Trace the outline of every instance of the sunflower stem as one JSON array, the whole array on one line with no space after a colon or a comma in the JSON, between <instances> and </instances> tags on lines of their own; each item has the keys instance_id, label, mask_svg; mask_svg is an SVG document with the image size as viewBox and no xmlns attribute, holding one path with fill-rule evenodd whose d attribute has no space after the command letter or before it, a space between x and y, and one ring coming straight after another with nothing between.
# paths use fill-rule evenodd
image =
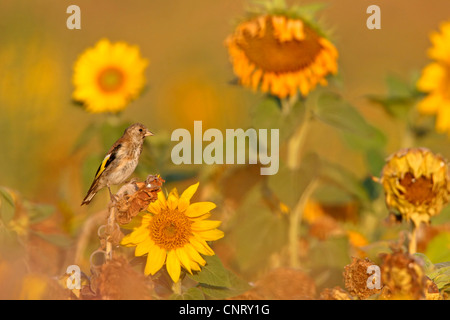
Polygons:
<instances>
[{"instance_id":1,"label":"sunflower stem","mask_svg":"<svg viewBox=\"0 0 450 320\"><path fill-rule=\"evenodd\" d=\"M288 236L289 242L290 264L291 267L295 268L299 267L298 238L300 223L304 209L308 199L309 199L317 186L319 180L315 179L312 180L304 191L290 216L289 225L289 231Z\"/></svg>"},{"instance_id":2,"label":"sunflower stem","mask_svg":"<svg viewBox=\"0 0 450 320\"><path fill-rule=\"evenodd\" d=\"M415 223L413 221L412 224L412 231L410 235L409 248L409 253L411 254L415 254L417 250L417 227Z\"/></svg>"},{"instance_id":3,"label":"sunflower stem","mask_svg":"<svg viewBox=\"0 0 450 320\"><path fill-rule=\"evenodd\" d=\"M310 107L308 107L308 104L305 104L304 116L302 122L298 128L289 140L288 142L287 157L287 165L289 169L294 170L298 168L300 164L300 152L304 144L311 122L313 118L313 113Z\"/></svg>"},{"instance_id":4,"label":"sunflower stem","mask_svg":"<svg viewBox=\"0 0 450 320\"><path fill-rule=\"evenodd\" d=\"M115 221L116 211L117 209L115 205L115 200L109 207L109 216L107 221L106 232L106 246L105 250L106 260L110 260L112 259L113 251L111 239L111 237L115 227Z\"/></svg>"},{"instance_id":5,"label":"sunflower stem","mask_svg":"<svg viewBox=\"0 0 450 320\"><path fill-rule=\"evenodd\" d=\"M181 295L182 294L181 279L177 280L179 281L173 283L172 288L173 293L177 295Z\"/></svg>"}]
</instances>

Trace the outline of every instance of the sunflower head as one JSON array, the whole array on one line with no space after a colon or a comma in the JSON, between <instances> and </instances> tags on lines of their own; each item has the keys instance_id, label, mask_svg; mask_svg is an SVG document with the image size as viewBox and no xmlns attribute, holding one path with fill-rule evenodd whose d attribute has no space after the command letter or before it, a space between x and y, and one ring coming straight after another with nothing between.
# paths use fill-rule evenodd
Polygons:
<instances>
[{"instance_id":1,"label":"sunflower head","mask_svg":"<svg viewBox=\"0 0 450 320\"><path fill-rule=\"evenodd\" d=\"M439 155L433 154L430 150L423 148L412 148L398 151L389 157L386 164L383 169L380 181L384 188L387 206L397 211L405 218L413 221L417 226L421 222L428 223L431 216L437 215L448 202L450 192L449 173L447 161Z\"/></svg>"},{"instance_id":2,"label":"sunflower head","mask_svg":"<svg viewBox=\"0 0 450 320\"><path fill-rule=\"evenodd\" d=\"M337 62L338 52L332 43L323 36L321 32L299 13L301 10L296 11L279 6L266 6L266 12L259 12L238 25L234 31L226 40L226 44L233 67L234 72L243 86L271 94L280 98L297 95L299 91L304 97L319 84L327 85L326 76L337 72Z\"/></svg>"},{"instance_id":3,"label":"sunflower head","mask_svg":"<svg viewBox=\"0 0 450 320\"><path fill-rule=\"evenodd\" d=\"M142 58L138 47L130 45L124 42L111 43L108 39L102 39L95 46L84 51L79 57L75 63L74 67L73 82L75 89L73 93L74 100L82 102L88 112L97 113L108 112L115 113L124 109L130 101L136 98L140 93L145 84L145 77L144 72L149 62Z\"/></svg>"},{"instance_id":4,"label":"sunflower head","mask_svg":"<svg viewBox=\"0 0 450 320\"><path fill-rule=\"evenodd\" d=\"M136 246L135 255L140 256L147 254L147 260L144 273L147 275L154 274L165 265L168 272L173 281L177 282L180 277L181 268L190 273L194 271L200 271L206 262L201 255L215 255L206 241L214 241L223 237L223 232L217 229L222 221L207 220L211 215L210 211L217 206L211 202L203 202L191 203L190 200L196 191L199 183L189 186L179 197L177 190L173 189L169 194L167 198L161 190L158 194L158 199L148 206L148 211L136 217L133 231L122 239L121 244L127 246Z\"/></svg>"},{"instance_id":5,"label":"sunflower head","mask_svg":"<svg viewBox=\"0 0 450 320\"><path fill-rule=\"evenodd\" d=\"M418 103L418 109L420 113L427 115L436 115L436 131L441 132L448 132L450 135L450 22L446 22L441 25L440 32L434 32L429 36L433 46L428 50L428 55L433 61L424 68L420 77L417 83L417 88L421 91L427 93L424 99Z\"/></svg>"}]
</instances>

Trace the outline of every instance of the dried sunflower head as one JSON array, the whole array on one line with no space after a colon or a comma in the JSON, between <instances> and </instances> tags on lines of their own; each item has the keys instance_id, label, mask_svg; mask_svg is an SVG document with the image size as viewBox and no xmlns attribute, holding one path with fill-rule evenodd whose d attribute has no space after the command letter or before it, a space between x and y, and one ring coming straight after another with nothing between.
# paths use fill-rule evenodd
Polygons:
<instances>
[{"instance_id":1,"label":"dried sunflower head","mask_svg":"<svg viewBox=\"0 0 450 320\"><path fill-rule=\"evenodd\" d=\"M360 259L353 257L352 259L352 263L346 266L345 266L343 275L344 277L345 287L352 296L355 296L362 300L380 292L380 290L376 288L369 288L367 282L370 275L368 272L370 266L375 265L368 258L364 259ZM372 280L377 281L375 278Z\"/></svg>"},{"instance_id":2,"label":"dried sunflower head","mask_svg":"<svg viewBox=\"0 0 450 320\"><path fill-rule=\"evenodd\" d=\"M386 203L389 208L399 212L404 219L413 221L417 226L422 222L428 223L431 217L440 213L443 207L448 203L450 191L449 174L447 161L442 157L433 153L429 150L424 148L411 148L400 150L389 157L382 171L380 182L383 186L385 193Z\"/></svg>"},{"instance_id":3,"label":"dried sunflower head","mask_svg":"<svg viewBox=\"0 0 450 320\"><path fill-rule=\"evenodd\" d=\"M428 289L427 279L422 262L409 253L404 253L399 250L394 252L391 254L386 254L382 256L381 276L382 284L386 288L384 297L388 299L401 299L416 300L425 298L425 294Z\"/></svg>"}]
</instances>

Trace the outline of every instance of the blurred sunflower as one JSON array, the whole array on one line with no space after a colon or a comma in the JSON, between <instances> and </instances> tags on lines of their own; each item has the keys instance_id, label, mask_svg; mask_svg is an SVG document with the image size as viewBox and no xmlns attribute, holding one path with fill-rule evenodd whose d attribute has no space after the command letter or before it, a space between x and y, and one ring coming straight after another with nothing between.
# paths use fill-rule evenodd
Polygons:
<instances>
[{"instance_id":1,"label":"blurred sunflower","mask_svg":"<svg viewBox=\"0 0 450 320\"><path fill-rule=\"evenodd\" d=\"M280 98L284 98L288 96L294 96L299 92L305 96L319 84L327 85L326 75L337 73L337 65L338 51L330 41L321 35L319 30L299 14L294 14L286 9L278 8L272 12L263 13L239 24L234 31L226 40L226 44L233 67L234 72L243 86L271 94Z\"/></svg>"},{"instance_id":2,"label":"blurred sunflower","mask_svg":"<svg viewBox=\"0 0 450 320\"><path fill-rule=\"evenodd\" d=\"M148 64L147 60L142 58L138 47L130 45L124 42L111 43L108 39L101 39L93 48L89 48L82 53L77 60L74 66L73 83L75 87L73 94L75 100L83 103L87 111L94 113L110 112L115 113L124 109L131 100L136 98L142 90L145 84L145 77L144 72Z\"/></svg>"},{"instance_id":3,"label":"blurred sunflower","mask_svg":"<svg viewBox=\"0 0 450 320\"><path fill-rule=\"evenodd\" d=\"M435 60L424 68L420 78L417 83L417 88L421 91L429 94L423 100L419 102L418 107L419 112L423 114L436 115L436 130L439 132L448 132L450 135L450 22L446 22L441 25L441 32L434 32L429 36L433 45L428 51L429 57Z\"/></svg>"},{"instance_id":4,"label":"blurred sunflower","mask_svg":"<svg viewBox=\"0 0 450 320\"><path fill-rule=\"evenodd\" d=\"M207 263L200 254L212 256L214 252L206 241L214 241L223 237L224 233L217 229L222 221L205 220L211 216L210 212L217 206L211 202L204 202L190 203L190 200L198 188L199 182L189 187L179 196L177 190L173 189L166 198L162 192L158 192L158 200L148 205L148 212L139 216L139 221L133 231L122 239L121 244L127 246L136 246L135 255L140 256L148 254L144 273L153 275L166 264L167 271L174 282L179 280L182 266L187 272L198 271Z\"/></svg>"},{"instance_id":5,"label":"blurred sunflower","mask_svg":"<svg viewBox=\"0 0 450 320\"><path fill-rule=\"evenodd\" d=\"M380 181L384 188L388 207L398 211L406 220L412 220L417 227L422 222L429 223L431 216L437 215L448 202L450 193L450 185L448 165L445 159L438 155L433 154L430 150L423 148L413 148L400 150L389 157L386 164L383 169L382 176Z\"/></svg>"}]
</instances>

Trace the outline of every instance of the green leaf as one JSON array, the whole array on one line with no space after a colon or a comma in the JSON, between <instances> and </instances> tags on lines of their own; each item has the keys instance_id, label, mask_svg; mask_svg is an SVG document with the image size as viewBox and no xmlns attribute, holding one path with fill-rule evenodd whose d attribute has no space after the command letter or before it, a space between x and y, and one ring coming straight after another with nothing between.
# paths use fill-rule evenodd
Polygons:
<instances>
[{"instance_id":1,"label":"green leaf","mask_svg":"<svg viewBox=\"0 0 450 320\"><path fill-rule=\"evenodd\" d=\"M350 146L358 150L377 149L383 148L388 140L380 130L366 122L363 116L351 105L342 99L339 95L332 93L324 93L318 98L317 107L315 113L316 118L327 124L328 124L341 130L344 139Z\"/></svg>"},{"instance_id":2,"label":"green leaf","mask_svg":"<svg viewBox=\"0 0 450 320\"><path fill-rule=\"evenodd\" d=\"M219 299L224 299L236 296L241 294L251 289L251 287L248 283L237 276L231 271L227 270L229 279L231 284L229 288L221 287L217 287L200 284L199 287L203 292L206 295L212 298Z\"/></svg>"},{"instance_id":3,"label":"green leaf","mask_svg":"<svg viewBox=\"0 0 450 320\"><path fill-rule=\"evenodd\" d=\"M365 152L366 161L369 171L373 176L378 177L381 175L382 168L384 167L385 163L385 159L386 157L384 153L379 150L375 149L370 149Z\"/></svg>"},{"instance_id":4,"label":"green leaf","mask_svg":"<svg viewBox=\"0 0 450 320\"><path fill-rule=\"evenodd\" d=\"M233 237L235 241L237 263L244 272L254 272L264 267L271 254L279 250L287 242L288 224L286 218L275 214L269 209L261 195L261 184L256 184L248 193L246 198L237 212L231 229L234 231Z\"/></svg>"},{"instance_id":5,"label":"green leaf","mask_svg":"<svg viewBox=\"0 0 450 320\"><path fill-rule=\"evenodd\" d=\"M13 197L10 192L6 189L0 187L0 219L2 220L4 224L8 224L13 218L15 213L15 205Z\"/></svg>"},{"instance_id":6,"label":"green leaf","mask_svg":"<svg viewBox=\"0 0 450 320\"><path fill-rule=\"evenodd\" d=\"M218 257L215 255L213 256L205 256L206 265L202 267L201 271L197 272L193 274L187 274L188 277L193 280L200 283L212 286L223 287L230 287L231 285L228 273Z\"/></svg>"},{"instance_id":7,"label":"green leaf","mask_svg":"<svg viewBox=\"0 0 450 320\"><path fill-rule=\"evenodd\" d=\"M418 79L412 79L409 83L393 75L389 75L386 80L386 83L388 91L387 95L366 95L369 101L383 108L385 112L391 116L401 119L406 119L409 111L413 108L418 97L422 94L416 90L415 84Z\"/></svg>"},{"instance_id":8,"label":"green leaf","mask_svg":"<svg viewBox=\"0 0 450 320\"><path fill-rule=\"evenodd\" d=\"M322 166L321 174L324 179L333 183L337 185L341 188L345 190L360 200L364 204L369 205L371 200L367 191L360 180L352 173L345 168L339 165L323 161Z\"/></svg>"},{"instance_id":9,"label":"green leaf","mask_svg":"<svg viewBox=\"0 0 450 320\"><path fill-rule=\"evenodd\" d=\"M72 245L72 241L67 235L61 234L48 234L38 231L31 231L37 236L38 236L48 242L60 247L68 247Z\"/></svg>"},{"instance_id":10,"label":"green leaf","mask_svg":"<svg viewBox=\"0 0 450 320\"><path fill-rule=\"evenodd\" d=\"M176 294L171 295L169 298L171 300L205 300L205 297L203 293L200 289L196 287L191 287L193 288L190 288L185 292L180 295Z\"/></svg>"},{"instance_id":11,"label":"green leaf","mask_svg":"<svg viewBox=\"0 0 450 320\"><path fill-rule=\"evenodd\" d=\"M292 170L282 163L280 163L280 167L278 173L275 175L268 176L268 185L269 189L274 191L276 195L281 201L292 209L297 203L299 199L312 180L318 177L321 164L319 157L315 154L308 154L303 158L299 168L295 170Z\"/></svg>"},{"instance_id":12,"label":"green leaf","mask_svg":"<svg viewBox=\"0 0 450 320\"><path fill-rule=\"evenodd\" d=\"M420 253L416 253L415 256L419 257L424 263L425 267L425 274L437 285L439 290L446 290L450 288L450 261L434 264L432 262L425 254Z\"/></svg>"},{"instance_id":13,"label":"green leaf","mask_svg":"<svg viewBox=\"0 0 450 320\"><path fill-rule=\"evenodd\" d=\"M450 261L450 232L442 232L434 237L428 244L426 249L425 254L433 263L437 263L441 262Z\"/></svg>"}]
</instances>

